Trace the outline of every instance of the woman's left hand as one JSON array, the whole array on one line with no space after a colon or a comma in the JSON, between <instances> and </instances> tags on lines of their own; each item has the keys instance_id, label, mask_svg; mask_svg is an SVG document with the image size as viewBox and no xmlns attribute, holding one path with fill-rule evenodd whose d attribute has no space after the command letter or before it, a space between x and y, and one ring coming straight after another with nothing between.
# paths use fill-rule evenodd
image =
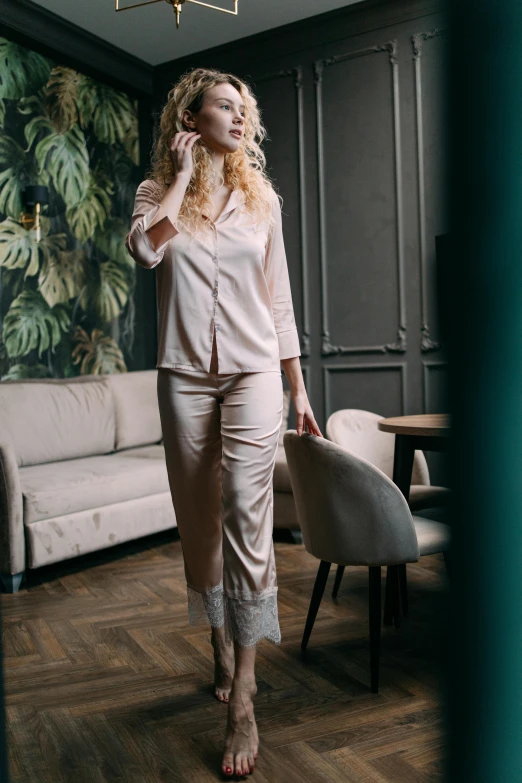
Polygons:
<instances>
[{"instance_id":1,"label":"woman's left hand","mask_svg":"<svg viewBox=\"0 0 522 783\"><path fill-rule=\"evenodd\" d=\"M293 401L296 412L296 428L298 435L302 435L304 431L308 431L311 434L321 437L323 436L316 422L306 393L298 393L292 396Z\"/></svg>"}]
</instances>

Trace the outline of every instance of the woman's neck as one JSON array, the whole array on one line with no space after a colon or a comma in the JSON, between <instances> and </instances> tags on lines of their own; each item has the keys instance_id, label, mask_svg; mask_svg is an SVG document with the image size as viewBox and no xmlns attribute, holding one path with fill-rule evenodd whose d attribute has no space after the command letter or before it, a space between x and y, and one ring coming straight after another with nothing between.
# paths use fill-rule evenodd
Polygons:
<instances>
[{"instance_id":1,"label":"woman's neck","mask_svg":"<svg viewBox=\"0 0 522 783\"><path fill-rule=\"evenodd\" d=\"M214 151L211 151L211 156L212 166L216 180L223 176L224 170L225 154Z\"/></svg>"}]
</instances>

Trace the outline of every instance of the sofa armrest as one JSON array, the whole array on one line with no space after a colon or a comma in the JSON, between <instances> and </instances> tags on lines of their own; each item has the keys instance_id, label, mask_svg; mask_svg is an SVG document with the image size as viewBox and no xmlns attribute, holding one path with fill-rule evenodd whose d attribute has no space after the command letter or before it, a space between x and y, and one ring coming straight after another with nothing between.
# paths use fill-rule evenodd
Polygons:
<instances>
[{"instance_id":1,"label":"sofa armrest","mask_svg":"<svg viewBox=\"0 0 522 783\"><path fill-rule=\"evenodd\" d=\"M16 574L25 571L25 540L23 520L23 500L18 466L14 450L11 444L7 442L0 442L0 572L4 574Z\"/></svg>"}]
</instances>

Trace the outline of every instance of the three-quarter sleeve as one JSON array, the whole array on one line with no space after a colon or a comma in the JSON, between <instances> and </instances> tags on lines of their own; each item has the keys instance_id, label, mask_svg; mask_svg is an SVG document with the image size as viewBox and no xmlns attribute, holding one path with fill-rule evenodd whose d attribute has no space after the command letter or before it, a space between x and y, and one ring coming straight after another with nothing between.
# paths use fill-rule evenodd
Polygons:
<instances>
[{"instance_id":1,"label":"three-quarter sleeve","mask_svg":"<svg viewBox=\"0 0 522 783\"><path fill-rule=\"evenodd\" d=\"M147 269L151 269L158 265L161 261L169 241L179 233L178 229L170 220L166 214L150 228L148 228L162 208L158 201L158 187L152 180L146 180L140 184L137 190L130 231L126 238L125 244L128 251L137 264Z\"/></svg>"},{"instance_id":2,"label":"three-quarter sleeve","mask_svg":"<svg viewBox=\"0 0 522 783\"><path fill-rule=\"evenodd\" d=\"M279 200L276 194L272 192L273 201L272 210L275 221L271 228L266 248L265 263L265 274L271 299L273 318L279 346L279 360L301 356L299 337L295 322L288 269L283 237L281 209Z\"/></svg>"}]
</instances>

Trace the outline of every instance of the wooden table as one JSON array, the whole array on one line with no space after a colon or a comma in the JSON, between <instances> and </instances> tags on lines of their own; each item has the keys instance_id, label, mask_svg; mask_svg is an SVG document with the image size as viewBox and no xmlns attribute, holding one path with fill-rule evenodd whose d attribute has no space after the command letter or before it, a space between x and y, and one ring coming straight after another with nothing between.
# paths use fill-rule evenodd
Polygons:
<instances>
[{"instance_id":1,"label":"wooden table","mask_svg":"<svg viewBox=\"0 0 522 783\"><path fill-rule=\"evenodd\" d=\"M450 419L448 414L422 414L381 419L378 423L378 427L381 431L395 434L395 444L393 474L393 480L408 501L409 498L414 457L415 450L442 452L448 449L450 430ZM384 623L390 626L395 619L395 626L400 627L400 602L405 615L408 611L406 565L388 567L387 574L386 596L384 616Z\"/></svg>"}]
</instances>

